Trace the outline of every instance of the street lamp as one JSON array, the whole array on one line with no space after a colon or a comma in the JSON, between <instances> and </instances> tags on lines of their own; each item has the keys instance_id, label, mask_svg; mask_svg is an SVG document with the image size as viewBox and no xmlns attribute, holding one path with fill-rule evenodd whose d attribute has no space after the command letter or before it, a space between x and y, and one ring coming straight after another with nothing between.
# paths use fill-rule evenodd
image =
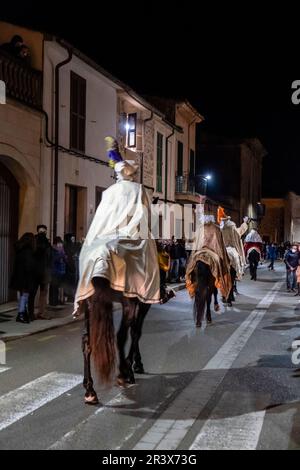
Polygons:
<instances>
[{"instance_id":1,"label":"street lamp","mask_svg":"<svg viewBox=\"0 0 300 470\"><path fill-rule=\"evenodd\" d=\"M212 175L209 174L205 175L201 175L197 174L195 178L196 186L196 192L199 194L205 195L207 194L207 190L208 180L209 182L212 178Z\"/></svg>"}]
</instances>

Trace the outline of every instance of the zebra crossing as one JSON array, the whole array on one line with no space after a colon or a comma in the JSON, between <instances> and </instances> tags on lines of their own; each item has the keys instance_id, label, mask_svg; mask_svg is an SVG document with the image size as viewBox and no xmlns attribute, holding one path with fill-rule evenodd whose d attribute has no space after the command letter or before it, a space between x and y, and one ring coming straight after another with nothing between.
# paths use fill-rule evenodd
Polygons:
<instances>
[{"instance_id":1,"label":"zebra crossing","mask_svg":"<svg viewBox=\"0 0 300 470\"><path fill-rule=\"evenodd\" d=\"M258 446L267 411L261 410L245 412L241 411L233 416L224 416L223 410L227 407L228 397L225 392L219 397L215 406L206 418L201 417L201 413L209 401L216 393L222 381L271 305L282 285L282 282L276 284L201 370L179 393L175 388L164 395L160 402L146 410L136 402L130 400L124 391L114 390L113 395L102 407L93 408L89 415L66 432L57 431L57 438L46 449L70 449L88 445L81 441L83 436L89 436L101 429L102 439L106 439L107 449L121 449L132 448L136 450L171 450L180 449L183 445L192 450L217 449L228 449L255 450ZM32 380L0 396L0 448L1 446L1 435L11 426L24 421L36 413L40 413L46 407L52 406L55 410L55 401L82 384L82 375L53 371ZM126 407L135 409L130 425L122 426L122 412L119 414L115 411ZM121 432L113 437L102 430L115 425ZM6 373L10 367L0 367L0 373ZM79 392L83 396L83 388Z\"/></svg>"},{"instance_id":2,"label":"zebra crossing","mask_svg":"<svg viewBox=\"0 0 300 470\"><path fill-rule=\"evenodd\" d=\"M1 441L1 433L10 426L40 410L82 383L82 376L71 374L52 372L34 380L0 397L0 443ZM236 449L253 449L257 446L265 415L265 411L261 412L255 412L231 418L215 419L214 415L205 423L196 439L190 446L190 450L202 450L215 449L217 442L221 448ZM80 447L80 440L83 435L89 435L91 429L101 429L104 422L114 417L114 409L129 403L123 392L118 392L116 396L99 408L95 408L91 415L82 421L69 431L60 437L47 448L51 450L58 450L71 449ZM156 421L157 433L152 444L149 440L148 432L144 432L142 437L133 449L138 450L149 450L153 448L157 438L165 438L163 442L155 448L159 450L174 450L179 447L180 443L193 424L192 419L183 419L177 423L177 427L170 429L170 424L163 416ZM141 419L135 423L134 427L126 430L125 434L118 436L111 448L111 439L107 443L108 448L115 449L126 448L126 443L139 431L148 426L147 419ZM166 412L173 411L174 405L178 407L178 400L175 399L168 408ZM199 411L195 409L195 418ZM173 438L177 438L175 446ZM224 428L231 432L224 432ZM156 408L163 404L159 403ZM155 414L155 409L151 410Z\"/></svg>"},{"instance_id":3,"label":"zebra crossing","mask_svg":"<svg viewBox=\"0 0 300 470\"><path fill-rule=\"evenodd\" d=\"M76 386L82 382L82 377L78 375L67 374L63 373L52 372L20 387L0 397L0 431L33 412Z\"/></svg>"}]
</instances>

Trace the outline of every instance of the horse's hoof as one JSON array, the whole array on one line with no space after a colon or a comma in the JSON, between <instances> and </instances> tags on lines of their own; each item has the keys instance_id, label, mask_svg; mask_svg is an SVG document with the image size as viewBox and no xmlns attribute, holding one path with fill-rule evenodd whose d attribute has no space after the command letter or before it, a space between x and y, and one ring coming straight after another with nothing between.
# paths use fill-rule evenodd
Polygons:
<instances>
[{"instance_id":1,"label":"horse's hoof","mask_svg":"<svg viewBox=\"0 0 300 470\"><path fill-rule=\"evenodd\" d=\"M117 385L118 386L122 388L126 388L128 384L125 378L121 377L117 377L116 383Z\"/></svg>"},{"instance_id":2,"label":"horse's hoof","mask_svg":"<svg viewBox=\"0 0 300 470\"><path fill-rule=\"evenodd\" d=\"M197 322L199 323L196 323L196 328L201 328L202 327L202 323L201 322Z\"/></svg>"},{"instance_id":3,"label":"horse's hoof","mask_svg":"<svg viewBox=\"0 0 300 470\"><path fill-rule=\"evenodd\" d=\"M144 374L145 372L144 368L142 363L141 362L139 363L134 363L133 367L133 371L138 374Z\"/></svg>"},{"instance_id":4,"label":"horse's hoof","mask_svg":"<svg viewBox=\"0 0 300 470\"><path fill-rule=\"evenodd\" d=\"M126 384L130 385L134 385L136 382L134 377L128 377L126 380Z\"/></svg>"},{"instance_id":5,"label":"horse's hoof","mask_svg":"<svg viewBox=\"0 0 300 470\"><path fill-rule=\"evenodd\" d=\"M220 310L220 305L219 304L215 304L214 308L215 312L219 312Z\"/></svg>"},{"instance_id":6,"label":"horse's hoof","mask_svg":"<svg viewBox=\"0 0 300 470\"><path fill-rule=\"evenodd\" d=\"M90 405L95 405L99 404L99 402L98 398L96 394L88 394L90 395L85 395L84 401L85 399L85 404Z\"/></svg>"}]
</instances>

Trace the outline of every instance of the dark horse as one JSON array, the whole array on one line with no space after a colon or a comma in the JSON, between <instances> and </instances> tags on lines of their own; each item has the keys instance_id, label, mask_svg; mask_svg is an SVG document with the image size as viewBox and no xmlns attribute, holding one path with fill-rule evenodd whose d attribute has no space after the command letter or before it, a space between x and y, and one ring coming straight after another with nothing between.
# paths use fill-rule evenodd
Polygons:
<instances>
[{"instance_id":1,"label":"dark horse","mask_svg":"<svg viewBox=\"0 0 300 470\"><path fill-rule=\"evenodd\" d=\"M249 252L248 257L250 268L250 270L251 280L257 281L257 270L260 259L260 254L258 250L254 249L253 249Z\"/></svg>"},{"instance_id":2,"label":"dark horse","mask_svg":"<svg viewBox=\"0 0 300 470\"><path fill-rule=\"evenodd\" d=\"M91 357L92 357L96 372L103 383L111 383L116 369L117 357L116 358L115 335L113 317L113 301L122 303L122 318L120 327L117 336L117 346L119 357L119 371L117 382L120 386L135 383L134 372L139 373L144 373L144 370L139 349L139 342L142 332L142 328L145 317L152 304L146 304L141 302L136 298L127 298L120 292L115 291L110 288L109 281L103 278L97 277L92 280L95 291L94 295L83 302L85 318L85 328L82 340L82 347L84 358L84 379L83 384L86 390L85 397L85 403L90 404L99 404L97 395L94 389L91 371ZM128 336L129 328L131 332L131 344L127 358L125 352L125 347Z\"/></svg>"},{"instance_id":3,"label":"dark horse","mask_svg":"<svg viewBox=\"0 0 300 470\"><path fill-rule=\"evenodd\" d=\"M230 269L231 283L232 286L230 291L229 296L227 300L227 303L229 307L232 307L232 302L236 301L235 300L235 298L234 294L237 293L236 278L236 271L231 265Z\"/></svg>"},{"instance_id":4,"label":"dark horse","mask_svg":"<svg viewBox=\"0 0 300 470\"><path fill-rule=\"evenodd\" d=\"M212 323L211 312L211 305L212 295L214 295L215 303L215 309L218 305L217 296L217 290L215 286L215 280L208 265L201 261L198 261L195 270L193 274L195 283L197 284L195 295L194 314L195 321L196 323L196 327L201 328L205 313L206 308L206 317L207 323Z\"/></svg>"}]
</instances>

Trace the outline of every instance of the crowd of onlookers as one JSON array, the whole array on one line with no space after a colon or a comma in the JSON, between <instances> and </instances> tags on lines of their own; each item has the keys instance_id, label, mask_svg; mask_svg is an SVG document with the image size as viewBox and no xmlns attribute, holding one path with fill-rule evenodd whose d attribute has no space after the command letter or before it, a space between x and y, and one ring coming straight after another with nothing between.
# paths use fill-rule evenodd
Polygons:
<instances>
[{"instance_id":1,"label":"crowd of onlookers","mask_svg":"<svg viewBox=\"0 0 300 470\"><path fill-rule=\"evenodd\" d=\"M189 253L186 249L185 239L178 240L173 236L171 240L160 240L157 242L158 258L160 273L160 295L161 299L166 299L166 283L179 283L185 281L185 273L187 261Z\"/></svg>"},{"instance_id":2,"label":"crowd of onlookers","mask_svg":"<svg viewBox=\"0 0 300 470\"><path fill-rule=\"evenodd\" d=\"M36 319L51 319L46 310L47 304L54 307L59 305L63 305L67 302L73 302L79 275L79 257L82 243L77 243L74 234L66 234L63 241L61 237L55 237L52 246L47 236L47 227L43 225L38 225L36 234L26 232L15 245L15 251L13 271L10 284L10 288L18 292L18 310L17 321L27 323ZM188 255L184 240L177 240L173 236L171 240L162 240L157 243L160 272L161 298L165 298L166 288L166 283L174 283L185 282L185 271ZM36 315L35 310L36 303L39 307ZM39 291L38 302L37 295Z\"/></svg>"},{"instance_id":3,"label":"crowd of onlookers","mask_svg":"<svg viewBox=\"0 0 300 470\"><path fill-rule=\"evenodd\" d=\"M14 264L10 287L18 292L18 312L17 321L27 323L36 319L50 319L46 312L47 302L51 306L63 305L67 302L73 302L76 288L79 277L79 256L81 248L81 243L76 241L74 234L66 234L63 241L61 237L55 237L52 246L47 236L47 227L43 225L38 225L36 234L26 232L15 245L15 253ZM186 266L189 255L184 239L179 240L172 236L171 240L157 240L158 258L160 274L161 299L166 299L166 284L184 282ZM269 263L268 270L274 270L275 261L280 260L285 263L287 272L287 290L300 296L300 244L286 243L278 244L274 243L264 244L262 258ZM38 313L35 314L36 295L39 290Z\"/></svg>"},{"instance_id":4,"label":"crowd of onlookers","mask_svg":"<svg viewBox=\"0 0 300 470\"><path fill-rule=\"evenodd\" d=\"M24 323L38 319L50 319L46 312L46 308L48 301L50 306L64 305L68 301L73 302L76 288L79 276L79 257L81 244L77 242L73 234L66 234L63 241L61 237L55 237L52 246L47 236L47 227L44 225L38 225L36 234L28 232L23 235L18 241L15 246L15 253L13 271L10 284L10 287L18 292L18 312L17 321ZM35 315L35 307L37 292L39 291L38 313Z\"/></svg>"}]
</instances>

